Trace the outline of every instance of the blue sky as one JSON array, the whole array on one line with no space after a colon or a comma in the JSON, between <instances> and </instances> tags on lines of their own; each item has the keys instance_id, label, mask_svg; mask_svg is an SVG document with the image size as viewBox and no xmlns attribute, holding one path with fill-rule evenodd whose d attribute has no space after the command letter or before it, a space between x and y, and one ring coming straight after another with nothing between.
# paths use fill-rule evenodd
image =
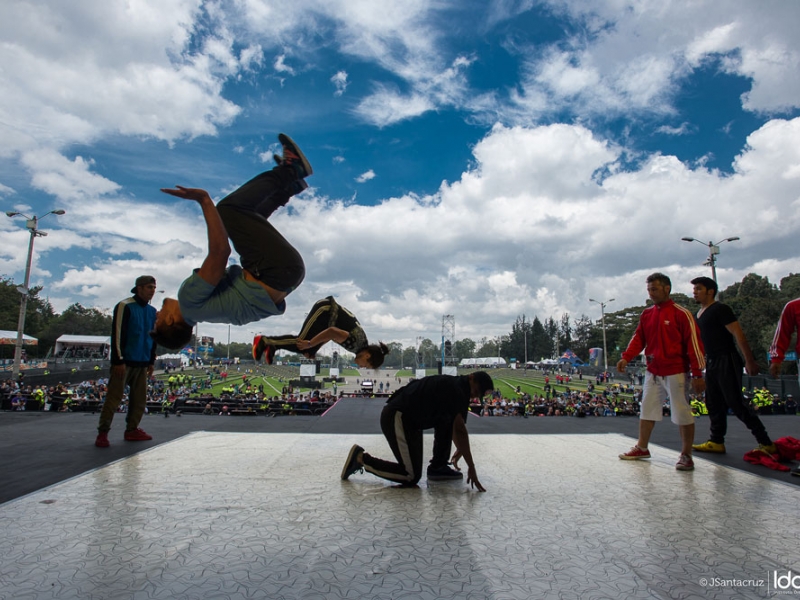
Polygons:
<instances>
[{"instance_id":1,"label":"blue sky","mask_svg":"<svg viewBox=\"0 0 800 600\"><path fill-rule=\"evenodd\" d=\"M230 330L233 341L246 341L255 332L295 332L314 299L332 294L357 313L371 338L413 344L419 336L440 339L442 314L456 315L456 337L487 338L506 333L517 316L600 315L588 298L617 298L608 310L645 302L644 276L658 269L671 275L677 291L689 292L689 279L706 272L704 247L679 241L683 235L713 241L736 235L742 240L722 245L717 274L723 287L754 271L776 280L797 269L800 186L800 4L786 1L624 2L554 1L299 1L289 5L261 0L141 0L137 2L10 0L0 5L0 84L0 207L38 215L62 207L68 214L48 217L40 225L51 235L37 239L32 278L60 311L73 302L108 310L126 294L137 274L152 273L168 296L205 256L205 236L198 208L157 192L175 184L204 187L217 199L269 166L279 130L292 135L314 164L310 188L273 217L273 222L305 256L307 281L290 296L286 316ZM0 273L22 281L28 237L22 219L0 220ZM207 323L200 332L226 341L228 327Z\"/></svg>"}]
</instances>

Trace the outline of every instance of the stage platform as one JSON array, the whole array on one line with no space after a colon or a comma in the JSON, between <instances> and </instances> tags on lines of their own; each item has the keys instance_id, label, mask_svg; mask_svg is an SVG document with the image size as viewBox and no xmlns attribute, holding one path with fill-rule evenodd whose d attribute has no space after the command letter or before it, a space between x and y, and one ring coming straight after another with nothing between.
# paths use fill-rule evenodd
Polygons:
<instances>
[{"instance_id":1,"label":"stage platform","mask_svg":"<svg viewBox=\"0 0 800 600\"><path fill-rule=\"evenodd\" d=\"M357 473L346 483L338 478L349 447L356 442L378 456L391 456L384 438L377 434L237 433L205 431L186 435L0 505L0 599L272 599L405 599L413 600L470 599L745 599L774 597L800 589L774 589L787 573L800 574L800 513L797 487L697 458L695 472L676 472L677 451L651 444L652 461L621 462L616 455L631 446L631 438L618 434L552 435L474 435L471 439L480 478L488 492L479 494L461 482L422 482L417 489L397 489L368 474ZM432 436L425 435L426 454L430 456Z\"/></svg>"}]
</instances>

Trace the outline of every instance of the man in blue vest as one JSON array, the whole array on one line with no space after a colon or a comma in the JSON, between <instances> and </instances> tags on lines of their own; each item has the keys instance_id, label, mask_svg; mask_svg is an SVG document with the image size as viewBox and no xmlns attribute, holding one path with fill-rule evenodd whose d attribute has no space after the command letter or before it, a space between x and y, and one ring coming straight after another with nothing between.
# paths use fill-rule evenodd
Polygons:
<instances>
[{"instance_id":1,"label":"man in blue vest","mask_svg":"<svg viewBox=\"0 0 800 600\"><path fill-rule=\"evenodd\" d=\"M115 413L121 403L126 385L130 387L124 439L128 441L151 441L151 436L138 427L146 408L147 390L147 381L153 372L156 350L156 345L150 334L155 326L157 310L149 304L156 292L156 281L154 277L146 275L138 277L131 291L134 295L118 303L113 310L111 341L111 373L107 388L107 395L101 412L95 445L102 448L109 447L108 433Z\"/></svg>"}]
</instances>

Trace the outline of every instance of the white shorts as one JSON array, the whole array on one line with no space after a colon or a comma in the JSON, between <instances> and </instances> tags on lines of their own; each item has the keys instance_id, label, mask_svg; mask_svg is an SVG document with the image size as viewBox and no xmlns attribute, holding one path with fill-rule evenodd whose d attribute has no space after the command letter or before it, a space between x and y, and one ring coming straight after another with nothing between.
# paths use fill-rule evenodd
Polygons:
<instances>
[{"instance_id":1,"label":"white shorts","mask_svg":"<svg viewBox=\"0 0 800 600\"><path fill-rule=\"evenodd\" d=\"M663 404L668 397L670 401L672 423L680 426L694 424L694 418L689 401L690 383L690 375L684 373L666 376L656 376L647 370L644 384L640 419L654 421L661 421L663 417Z\"/></svg>"}]
</instances>

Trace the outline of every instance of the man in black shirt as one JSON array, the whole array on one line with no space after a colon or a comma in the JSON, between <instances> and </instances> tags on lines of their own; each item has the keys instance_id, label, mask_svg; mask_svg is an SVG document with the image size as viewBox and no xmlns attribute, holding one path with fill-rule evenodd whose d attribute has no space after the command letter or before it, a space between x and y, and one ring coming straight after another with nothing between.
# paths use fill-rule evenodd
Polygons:
<instances>
[{"instance_id":1,"label":"man in black shirt","mask_svg":"<svg viewBox=\"0 0 800 600\"><path fill-rule=\"evenodd\" d=\"M725 453L724 439L727 429L727 412L729 408L751 431L759 444L758 450L771 454L777 451L760 419L742 394L742 371L743 365L749 375L758 375L759 368L739 323L730 307L716 300L717 284L712 278L699 277L692 280L694 300L702 306L696 315L706 356L706 388L705 395L710 423L710 439L704 443L693 445L693 449L702 452ZM737 344L744 357L744 364L736 348Z\"/></svg>"},{"instance_id":2,"label":"man in black shirt","mask_svg":"<svg viewBox=\"0 0 800 600\"><path fill-rule=\"evenodd\" d=\"M485 393L493 389L493 381L486 372L481 371L465 376L436 375L414 381L396 391L387 402L381 414L381 427L397 462L379 459L368 454L358 444L352 447L342 470L341 479L346 480L355 472L363 469L377 476L407 487L415 486L421 478L423 454L423 430L433 428L435 432L434 458L443 450L449 453L451 439L455 444L459 455L463 457L468 466L467 483L481 491L485 491L478 479L470 449L468 433L465 425L471 398L482 398ZM428 478L435 481L436 475L428 468Z\"/></svg>"}]
</instances>

